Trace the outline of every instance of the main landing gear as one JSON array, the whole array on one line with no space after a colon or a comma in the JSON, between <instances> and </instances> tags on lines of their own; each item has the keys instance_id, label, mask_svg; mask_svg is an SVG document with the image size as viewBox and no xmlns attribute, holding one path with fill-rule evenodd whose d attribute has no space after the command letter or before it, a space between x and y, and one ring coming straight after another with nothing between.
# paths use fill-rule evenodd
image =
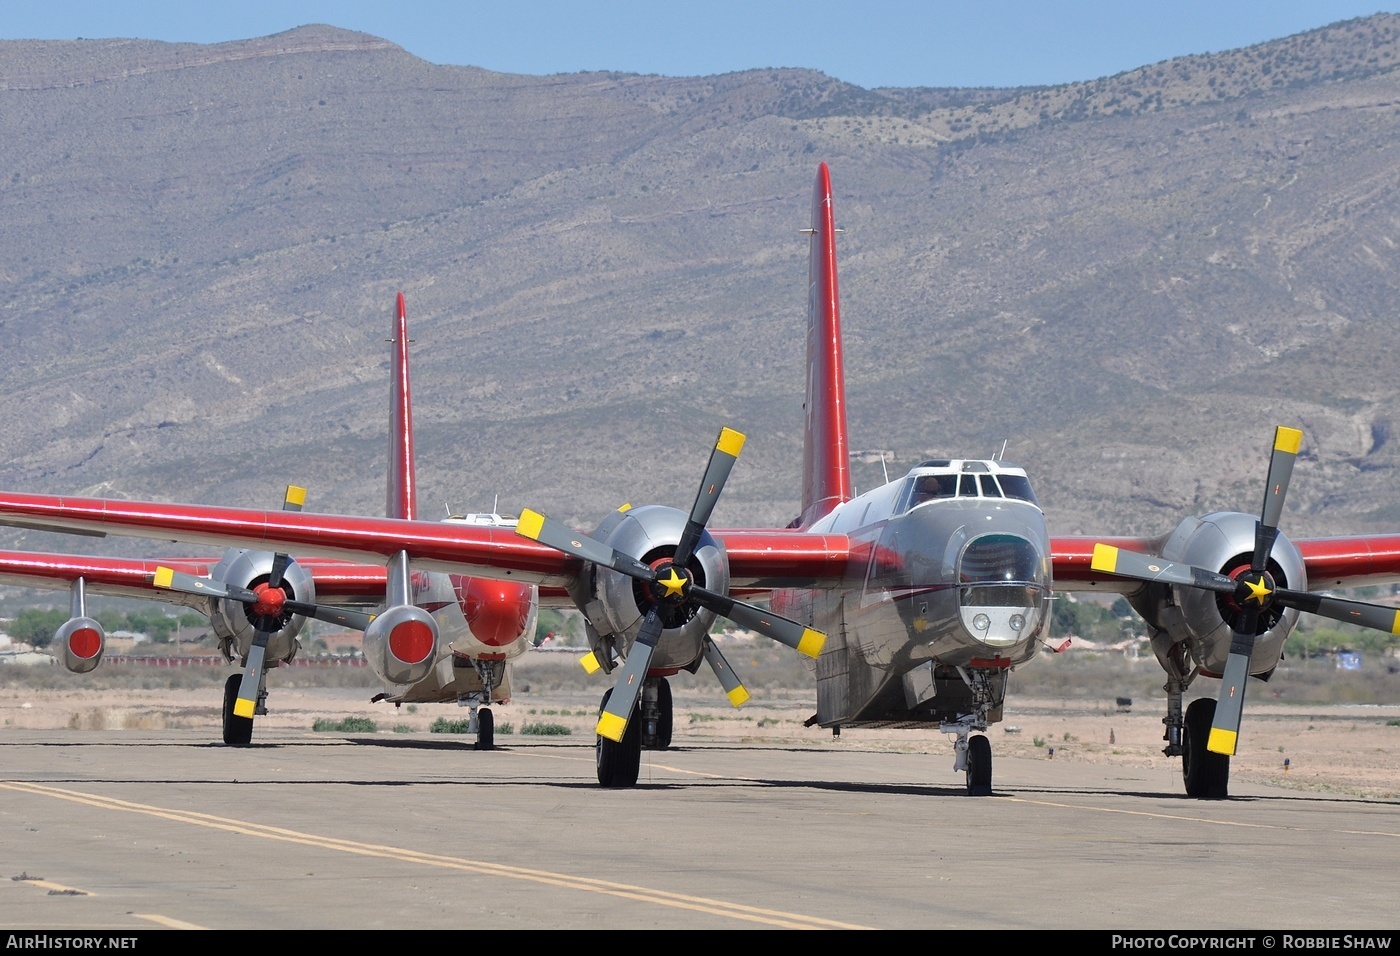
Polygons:
<instances>
[{"instance_id":1,"label":"main landing gear","mask_svg":"<svg viewBox=\"0 0 1400 956\"><path fill-rule=\"evenodd\" d=\"M242 680L242 674L234 673L227 678L224 689L222 716L222 732L225 745L237 747L250 746L253 727L253 717L239 717L235 712L235 707Z\"/></svg>"},{"instance_id":2,"label":"main landing gear","mask_svg":"<svg viewBox=\"0 0 1400 956\"><path fill-rule=\"evenodd\" d=\"M227 678L224 688L222 716L222 730L224 743L228 746L245 747L250 745L253 731L253 716L239 716L235 711L244 676L243 673L234 673ZM254 715L267 715L266 700L267 696L265 668L259 668Z\"/></svg>"},{"instance_id":3,"label":"main landing gear","mask_svg":"<svg viewBox=\"0 0 1400 956\"><path fill-rule=\"evenodd\" d=\"M1183 746L1183 777L1188 797L1205 799L1225 799L1228 795L1229 756L1209 751L1207 747L1217 702L1210 698L1199 698L1191 703L1186 710Z\"/></svg>"},{"instance_id":4,"label":"main landing gear","mask_svg":"<svg viewBox=\"0 0 1400 956\"><path fill-rule=\"evenodd\" d=\"M1212 752L1207 747L1217 702L1211 698L1197 698L1183 711L1183 695L1195 673L1181 668L1168 668L1169 678L1165 688L1167 695L1167 714L1162 721L1166 726L1164 756L1181 756L1183 779L1187 796L1199 799L1223 799L1228 798L1229 756Z\"/></svg>"},{"instance_id":5,"label":"main landing gear","mask_svg":"<svg viewBox=\"0 0 1400 956\"><path fill-rule=\"evenodd\" d=\"M660 677L646 679L622 741L616 742L600 735L596 739L596 754L598 781L604 788L634 787L640 774L641 750L664 750L670 747L673 731L673 697L667 678ZM601 716L612 694L611 688L602 697L599 712Z\"/></svg>"},{"instance_id":6,"label":"main landing gear","mask_svg":"<svg viewBox=\"0 0 1400 956\"><path fill-rule=\"evenodd\" d=\"M638 719L635 707L620 741L615 742L599 734L596 739L596 755L598 784L606 788L622 788L635 786L639 775L642 743L642 721ZM603 694L599 710L601 716L611 696L612 688Z\"/></svg>"}]
</instances>

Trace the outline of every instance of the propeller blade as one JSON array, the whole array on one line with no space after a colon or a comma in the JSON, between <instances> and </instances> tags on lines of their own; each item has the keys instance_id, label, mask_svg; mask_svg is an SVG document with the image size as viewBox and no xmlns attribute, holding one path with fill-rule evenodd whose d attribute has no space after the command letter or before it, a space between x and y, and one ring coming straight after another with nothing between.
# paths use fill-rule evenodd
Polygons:
<instances>
[{"instance_id":1,"label":"propeller blade","mask_svg":"<svg viewBox=\"0 0 1400 956\"><path fill-rule=\"evenodd\" d=\"M1157 557L1124 550L1098 542L1094 548L1091 563L1092 570L1155 583L1162 583L1197 587L1221 593L1233 593L1237 587L1237 582L1228 576L1188 565L1173 563Z\"/></svg>"},{"instance_id":2,"label":"propeller blade","mask_svg":"<svg viewBox=\"0 0 1400 956\"><path fill-rule=\"evenodd\" d=\"M724 426L718 437L687 522L673 558L676 564L683 566L687 565L697 542L703 532L746 439L746 435Z\"/></svg>"},{"instance_id":3,"label":"propeller blade","mask_svg":"<svg viewBox=\"0 0 1400 956\"><path fill-rule=\"evenodd\" d=\"M290 555L284 552L277 552L274 556L273 562L268 581L269 587L280 589L287 568L291 561Z\"/></svg>"},{"instance_id":4,"label":"propeller blade","mask_svg":"<svg viewBox=\"0 0 1400 956\"><path fill-rule=\"evenodd\" d=\"M1234 632L1230 651L1221 681L1221 686L1207 747L1211 752L1227 755L1235 754L1242 717L1242 713L1250 660L1254 643L1252 629L1249 633L1238 631Z\"/></svg>"},{"instance_id":5,"label":"propeller blade","mask_svg":"<svg viewBox=\"0 0 1400 956\"><path fill-rule=\"evenodd\" d=\"M374 619L374 615L356 610L289 600L283 605L288 611L349 629L364 631Z\"/></svg>"},{"instance_id":6,"label":"propeller blade","mask_svg":"<svg viewBox=\"0 0 1400 956\"><path fill-rule=\"evenodd\" d=\"M738 676L715 643L707 637L704 643L703 653L704 657L719 681L727 697L733 706L737 708L749 700L750 695Z\"/></svg>"},{"instance_id":7,"label":"propeller blade","mask_svg":"<svg viewBox=\"0 0 1400 956\"><path fill-rule=\"evenodd\" d=\"M629 652L605 707L599 718L595 733L616 742L621 742L633 712L655 648L664 627L658 609L654 606L646 615L640 631Z\"/></svg>"},{"instance_id":8,"label":"propeller blade","mask_svg":"<svg viewBox=\"0 0 1400 956\"><path fill-rule=\"evenodd\" d=\"M815 659L819 656L826 639L825 634L762 608L705 589L697 585L692 585L688 593L695 602L745 628L764 635Z\"/></svg>"},{"instance_id":9,"label":"propeller blade","mask_svg":"<svg viewBox=\"0 0 1400 956\"><path fill-rule=\"evenodd\" d=\"M235 716L252 718L255 713L261 675L264 667L267 644L270 636L268 632L259 630L249 650L244 673L234 708Z\"/></svg>"},{"instance_id":10,"label":"propeller blade","mask_svg":"<svg viewBox=\"0 0 1400 956\"><path fill-rule=\"evenodd\" d=\"M255 604L258 600L258 595L250 590L226 585L212 579L199 577L160 566L153 576L153 586L183 593L235 600L245 604ZM289 600L282 606L291 612L348 628L364 631L373 619L373 615L350 609Z\"/></svg>"},{"instance_id":11,"label":"propeller blade","mask_svg":"<svg viewBox=\"0 0 1400 956\"><path fill-rule=\"evenodd\" d=\"M254 603L258 598L254 592L241 588L231 587L210 578L199 577L164 567L158 567L153 576L153 587L197 595L204 595L219 598L229 598L245 603Z\"/></svg>"},{"instance_id":12,"label":"propeller blade","mask_svg":"<svg viewBox=\"0 0 1400 956\"><path fill-rule=\"evenodd\" d=\"M516 528L517 534L573 556L587 562L611 568L629 576L649 582L655 580L656 574L650 567L559 522L530 509L523 509Z\"/></svg>"},{"instance_id":13,"label":"propeller blade","mask_svg":"<svg viewBox=\"0 0 1400 956\"><path fill-rule=\"evenodd\" d=\"M1277 425L1269 467L1265 494L1251 568L1256 571L1264 571L1275 539L1291 474L1301 443L1302 434L1301 430Z\"/></svg>"},{"instance_id":14,"label":"propeller blade","mask_svg":"<svg viewBox=\"0 0 1400 956\"><path fill-rule=\"evenodd\" d=\"M1318 594L1279 589L1274 592L1275 601L1282 605L1311 613L1334 620L1395 634L1400 634L1400 611L1393 607L1349 600Z\"/></svg>"},{"instance_id":15,"label":"propeller blade","mask_svg":"<svg viewBox=\"0 0 1400 956\"><path fill-rule=\"evenodd\" d=\"M1302 432L1294 428L1276 426L1260 520L1256 527L1256 542L1249 573L1242 578L1239 602L1242 608L1233 625L1231 646L1221 684L1207 749L1223 755L1233 755L1236 751L1245 694L1259 613L1270 600L1278 601L1278 591L1268 589L1271 582L1266 573L1294 464L1301 445Z\"/></svg>"}]
</instances>

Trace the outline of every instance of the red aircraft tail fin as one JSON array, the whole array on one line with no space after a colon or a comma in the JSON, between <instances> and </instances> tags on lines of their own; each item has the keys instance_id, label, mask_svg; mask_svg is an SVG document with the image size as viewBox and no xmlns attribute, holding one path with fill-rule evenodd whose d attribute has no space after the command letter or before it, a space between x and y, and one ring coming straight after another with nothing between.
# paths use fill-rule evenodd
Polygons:
<instances>
[{"instance_id":1,"label":"red aircraft tail fin","mask_svg":"<svg viewBox=\"0 0 1400 956\"><path fill-rule=\"evenodd\" d=\"M847 433L834 222L829 169L824 162L819 166L813 197L809 263L809 285L807 345L808 376L805 409L805 434L802 512L795 526L807 527L852 497Z\"/></svg>"},{"instance_id":2,"label":"red aircraft tail fin","mask_svg":"<svg viewBox=\"0 0 1400 956\"><path fill-rule=\"evenodd\" d=\"M396 321L393 332L394 354L391 393L391 414L386 513L387 517L413 520L417 518L415 464L414 459L412 414L409 378L408 343L405 298L401 291L397 297Z\"/></svg>"}]
</instances>

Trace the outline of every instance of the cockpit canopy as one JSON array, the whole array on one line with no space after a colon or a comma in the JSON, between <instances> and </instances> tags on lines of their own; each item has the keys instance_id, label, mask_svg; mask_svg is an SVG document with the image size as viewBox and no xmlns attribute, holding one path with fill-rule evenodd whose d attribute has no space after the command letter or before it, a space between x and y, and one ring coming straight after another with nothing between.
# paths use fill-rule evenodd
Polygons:
<instances>
[{"instance_id":1,"label":"cockpit canopy","mask_svg":"<svg viewBox=\"0 0 1400 956\"><path fill-rule=\"evenodd\" d=\"M905 480L896 514L902 513L931 501L964 498L1003 498L1024 501L1039 507L1024 469L1001 461L936 459L923 462L913 468Z\"/></svg>"}]
</instances>

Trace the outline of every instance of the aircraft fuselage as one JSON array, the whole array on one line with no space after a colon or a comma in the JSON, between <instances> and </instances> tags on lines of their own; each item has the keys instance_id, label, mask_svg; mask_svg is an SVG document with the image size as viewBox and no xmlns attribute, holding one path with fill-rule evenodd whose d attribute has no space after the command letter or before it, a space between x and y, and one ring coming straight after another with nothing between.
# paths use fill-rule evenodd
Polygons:
<instances>
[{"instance_id":1,"label":"aircraft fuselage","mask_svg":"<svg viewBox=\"0 0 1400 956\"><path fill-rule=\"evenodd\" d=\"M815 666L818 691L818 723L823 726L907 726L969 720L977 727L1000 719L1009 669L1033 657L1049 626L1051 589L1048 530L1022 471L1000 462L954 461L927 462L903 478L840 505L810 530L849 534L854 558L841 589L786 591L775 594L774 609L827 633L828 641ZM934 497L923 498L925 487L935 487Z\"/></svg>"}]
</instances>

